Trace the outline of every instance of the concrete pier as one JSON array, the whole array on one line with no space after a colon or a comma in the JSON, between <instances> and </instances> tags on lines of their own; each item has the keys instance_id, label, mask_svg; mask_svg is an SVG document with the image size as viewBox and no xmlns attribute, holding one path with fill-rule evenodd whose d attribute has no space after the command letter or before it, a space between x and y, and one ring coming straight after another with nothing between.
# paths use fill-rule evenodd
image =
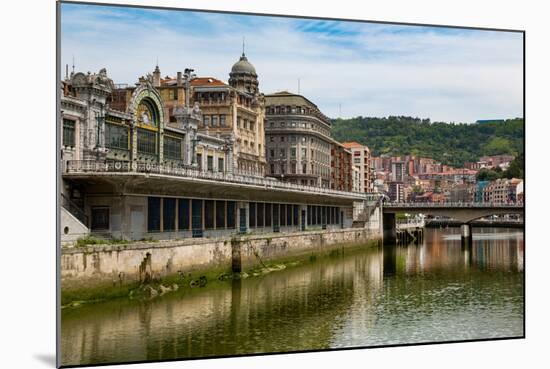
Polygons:
<instances>
[{"instance_id":1,"label":"concrete pier","mask_svg":"<svg viewBox=\"0 0 550 369\"><path fill-rule=\"evenodd\" d=\"M395 244L397 240L396 218L394 213L383 213L383 240L384 244Z\"/></svg>"},{"instance_id":2,"label":"concrete pier","mask_svg":"<svg viewBox=\"0 0 550 369\"><path fill-rule=\"evenodd\" d=\"M463 245L467 245L471 246L473 241L472 240L472 228L471 224L467 223L461 225L461 241Z\"/></svg>"}]
</instances>

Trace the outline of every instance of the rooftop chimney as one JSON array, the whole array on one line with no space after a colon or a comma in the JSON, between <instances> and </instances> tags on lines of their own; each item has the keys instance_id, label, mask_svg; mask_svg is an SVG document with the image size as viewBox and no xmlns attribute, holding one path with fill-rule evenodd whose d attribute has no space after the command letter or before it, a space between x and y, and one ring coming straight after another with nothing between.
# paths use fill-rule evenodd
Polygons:
<instances>
[{"instance_id":1,"label":"rooftop chimney","mask_svg":"<svg viewBox=\"0 0 550 369\"><path fill-rule=\"evenodd\" d=\"M161 79L160 74L160 70L158 66L159 65L157 65L153 73L153 86L156 87L160 87L161 83L160 82Z\"/></svg>"}]
</instances>

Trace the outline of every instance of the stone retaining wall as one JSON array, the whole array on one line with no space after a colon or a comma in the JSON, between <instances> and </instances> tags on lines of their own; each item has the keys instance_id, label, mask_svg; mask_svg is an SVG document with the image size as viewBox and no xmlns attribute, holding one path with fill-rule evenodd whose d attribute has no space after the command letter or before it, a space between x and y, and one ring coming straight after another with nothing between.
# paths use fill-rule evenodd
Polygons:
<instances>
[{"instance_id":1,"label":"stone retaining wall","mask_svg":"<svg viewBox=\"0 0 550 369\"><path fill-rule=\"evenodd\" d=\"M279 233L257 236L246 235L223 239L192 239L150 242L139 242L121 245L96 245L85 247L63 248L61 254L61 277L63 289L86 288L108 283L121 284L143 280L147 278L163 277L181 272L185 273L198 270L231 270L238 271L260 266L264 263L306 255L323 253L334 249L381 239L380 233L369 229L345 229L343 230L311 231L283 234Z\"/></svg>"}]
</instances>

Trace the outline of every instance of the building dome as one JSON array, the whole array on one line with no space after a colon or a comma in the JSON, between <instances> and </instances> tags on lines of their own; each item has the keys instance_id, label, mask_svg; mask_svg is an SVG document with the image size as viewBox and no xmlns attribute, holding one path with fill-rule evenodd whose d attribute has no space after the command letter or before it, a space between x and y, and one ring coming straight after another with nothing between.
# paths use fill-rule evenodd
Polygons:
<instances>
[{"instance_id":1,"label":"building dome","mask_svg":"<svg viewBox=\"0 0 550 369\"><path fill-rule=\"evenodd\" d=\"M231 70L231 74L250 74L256 76L256 71L253 65L249 62L244 53L243 53L239 60L233 65Z\"/></svg>"}]
</instances>

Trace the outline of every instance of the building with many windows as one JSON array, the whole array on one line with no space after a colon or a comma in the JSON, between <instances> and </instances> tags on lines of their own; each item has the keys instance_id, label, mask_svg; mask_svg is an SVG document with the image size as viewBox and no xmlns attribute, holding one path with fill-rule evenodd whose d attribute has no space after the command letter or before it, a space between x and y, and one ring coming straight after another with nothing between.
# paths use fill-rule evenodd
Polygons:
<instances>
[{"instance_id":1,"label":"building with many windows","mask_svg":"<svg viewBox=\"0 0 550 369\"><path fill-rule=\"evenodd\" d=\"M334 140L331 145L331 188L333 189L345 191L354 191L353 180L354 180L353 176L352 153L340 143Z\"/></svg>"},{"instance_id":2,"label":"building with many windows","mask_svg":"<svg viewBox=\"0 0 550 369\"><path fill-rule=\"evenodd\" d=\"M293 183L327 188L331 188L331 148L334 141L330 135L331 124L330 119L321 112L315 104L303 96L284 91L265 96L266 102L266 125L265 129L267 160L267 175Z\"/></svg>"},{"instance_id":3,"label":"building with many windows","mask_svg":"<svg viewBox=\"0 0 550 369\"><path fill-rule=\"evenodd\" d=\"M289 147L288 156L300 163L306 159L308 186L300 186L261 175L263 147L250 148L248 152L241 146L264 141L256 138L263 130L263 114L257 91L256 75L242 62L231 72L229 85L215 83L223 90L204 89L204 81L198 81L190 69L178 75L173 86L168 78L161 79L158 67L153 73L139 79L135 86L115 85L104 68L95 74L73 73L61 82L59 128L62 136L60 152L61 174L61 238L66 244L91 234L97 237L139 240L145 238L166 239L209 236L216 237L235 233L340 228L351 227L354 202L365 201L365 195L330 189L330 147L328 119L312 106L299 112L307 118L290 122L303 123L303 144ZM209 102L221 97L224 90L237 102L228 104L233 112ZM240 166L253 161L256 166L247 173L239 170ZM239 116L247 127L239 128Z\"/></svg>"},{"instance_id":4,"label":"building with many windows","mask_svg":"<svg viewBox=\"0 0 550 369\"><path fill-rule=\"evenodd\" d=\"M361 183L360 192L374 192L374 178L373 174L374 170L370 150L367 146L362 145L356 142L345 142L341 144L346 148L351 151L352 155L353 165L359 169L361 179Z\"/></svg>"}]
</instances>

